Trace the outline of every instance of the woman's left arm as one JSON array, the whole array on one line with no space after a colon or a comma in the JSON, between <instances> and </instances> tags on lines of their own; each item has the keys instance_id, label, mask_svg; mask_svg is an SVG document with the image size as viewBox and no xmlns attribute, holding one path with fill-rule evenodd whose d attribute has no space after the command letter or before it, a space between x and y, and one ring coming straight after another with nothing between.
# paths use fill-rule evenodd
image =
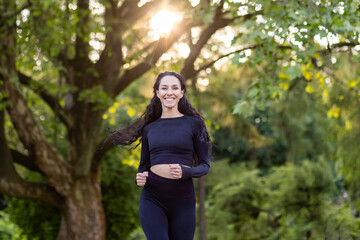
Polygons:
<instances>
[{"instance_id":1,"label":"woman's left arm","mask_svg":"<svg viewBox=\"0 0 360 240\"><path fill-rule=\"evenodd\" d=\"M197 132L194 138L194 146L195 154L197 155L198 159L198 165L195 167L190 168L182 166L181 165L182 171L182 179L193 178L198 178L207 174L208 174L210 168L209 159L209 148L207 140L205 136L201 136L201 131L197 131ZM205 124L201 121L201 127L205 128Z\"/></svg>"}]
</instances>

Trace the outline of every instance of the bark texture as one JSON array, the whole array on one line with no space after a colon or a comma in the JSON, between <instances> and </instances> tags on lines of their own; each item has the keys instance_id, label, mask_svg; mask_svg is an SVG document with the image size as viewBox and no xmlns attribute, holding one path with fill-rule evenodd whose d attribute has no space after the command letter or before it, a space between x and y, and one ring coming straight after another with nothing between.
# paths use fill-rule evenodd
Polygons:
<instances>
[{"instance_id":1,"label":"bark texture","mask_svg":"<svg viewBox=\"0 0 360 240\"><path fill-rule=\"evenodd\" d=\"M75 181L71 195L65 199L62 208L62 215L60 231L57 240L66 240L71 239L75 240L96 239L105 239L105 217L102 202L101 191L99 182L94 180L97 177L85 177Z\"/></svg>"}]
</instances>

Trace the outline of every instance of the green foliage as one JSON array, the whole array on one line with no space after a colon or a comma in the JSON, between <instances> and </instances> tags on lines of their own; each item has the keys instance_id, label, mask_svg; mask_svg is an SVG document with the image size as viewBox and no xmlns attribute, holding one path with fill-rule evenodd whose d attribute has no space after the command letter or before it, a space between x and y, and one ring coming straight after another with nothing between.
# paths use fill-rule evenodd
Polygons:
<instances>
[{"instance_id":1,"label":"green foliage","mask_svg":"<svg viewBox=\"0 0 360 240\"><path fill-rule=\"evenodd\" d=\"M21 237L20 233L20 229L15 224L10 221L8 212L0 211L0 239L5 240L26 240L25 238Z\"/></svg>"},{"instance_id":2,"label":"green foliage","mask_svg":"<svg viewBox=\"0 0 360 240\"><path fill-rule=\"evenodd\" d=\"M138 206L141 188L138 188L135 183L136 170L133 166L125 165L120 159L126 160L132 154L124 150L120 152L117 148L116 152L113 151L107 155L106 159L102 164L102 172L104 173L102 179L102 185L103 201L106 218L106 231L107 239L112 239L127 240L132 232L139 226L138 210Z\"/></svg>"},{"instance_id":3,"label":"green foliage","mask_svg":"<svg viewBox=\"0 0 360 240\"><path fill-rule=\"evenodd\" d=\"M38 200L34 200L13 198L7 197L8 207L6 211L9 215L9 224L15 224L19 230L17 233L25 240L45 240L56 239L59 230L61 217L60 210L48 204ZM18 170L23 176L26 180L30 181L39 182L44 182L45 180L43 176L37 173L31 172L23 168L19 167Z\"/></svg>"},{"instance_id":4,"label":"green foliage","mask_svg":"<svg viewBox=\"0 0 360 240\"><path fill-rule=\"evenodd\" d=\"M233 62L240 66L246 65L257 70L253 83L246 98L238 101L234 113L249 114L256 108L267 106L271 101L280 98L283 92L287 90L297 78L304 76L309 82L307 92L324 91L324 86L318 89L313 88L321 78L317 77L316 72L332 79L336 79L326 68L332 68L339 63L326 60L339 54L340 48L336 45L349 45L354 53L350 59L354 62L358 62L359 48L352 48L359 43L358 38L360 33L358 27L360 16L359 11L353 11L359 7L359 2L355 0L347 1L308 1L304 2L295 0L285 1L277 1L261 0L256 2L257 11L262 11L260 16L255 16L245 22L243 30L233 38L233 46L255 46L250 56L246 57L243 51L236 53L232 58ZM252 11L249 2L244 8L248 14ZM284 89L284 79L280 76L284 74L288 78ZM342 77L346 82L350 82L353 78ZM346 46L342 50L351 51ZM327 48L335 48L331 51L327 51ZM309 70L315 73L309 75Z\"/></svg>"},{"instance_id":5,"label":"green foliage","mask_svg":"<svg viewBox=\"0 0 360 240\"><path fill-rule=\"evenodd\" d=\"M287 150L285 145L281 141L277 140L270 144L265 146L259 147L249 145L246 138L240 136L230 128L220 128L213 133L214 144L217 146L213 149L217 159L222 158L228 158L230 163L241 162L249 162L256 164L257 167L264 170L276 165L280 165L286 162L286 158Z\"/></svg>"},{"instance_id":6,"label":"green foliage","mask_svg":"<svg viewBox=\"0 0 360 240\"><path fill-rule=\"evenodd\" d=\"M112 100L106 93L100 85L97 86L90 89L84 90L79 94L79 96L78 100L81 101L85 100L91 103L94 103L95 105L94 110L104 110L108 108L111 104Z\"/></svg>"},{"instance_id":7,"label":"green foliage","mask_svg":"<svg viewBox=\"0 0 360 240\"><path fill-rule=\"evenodd\" d=\"M128 240L146 240L146 237L141 227L138 228L133 232L132 233L130 236Z\"/></svg>"},{"instance_id":8,"label":"green foliage","mask_svg":"<svg viewBox=\"0 0 360 240\"><path fill-rule=\"evenodd\" d=\"M9 207L7 211L9 212L11 222L17 225L21 230L21 237L25 239L32 240L45 240L56 239L59 230L60 224L60 211L56 208L50 205L40 201L32 200L25 200L13 198L8 198Z\"/></svg>"},{"instance_id":9,"label":"green foliage","mask_svg":"<svg viewBox=\"0 0 360 240\"><path fill-rule=\"evenodd\" d=\"M257 170L252 170L240 165L232 165L230 169L224 161L212 164L219 170L216 174L223 175L215 177L211 172L208 179L210 186L208 221L209 230L208 235L210 240L221 239L321 239L327 238L333 239L337 237L347 239L360 236L360 221L353 217L347 199L333 193L335 180L330 164L321 158L318 162L305 161L302 165L295 165L290 163L285 166L273 168L269 174L261 176Z\"/></svg>"},{"instance_id":10,"label":"green foliage","mask_svg":"<svg viewBox=\"0 0 360 240\"><path fill-rule=\"evenodd\" d=\"M316 159L319 154L326 154L331 159L330 155L334 153L334 150L331 146L329 140L333 133L333 124L331 120L327 118L326 114L327 106L304 90L306 83L305 81L299 80L299 82L289 91L284 95L284 99L272 104L269 113L269 117L274 134L275 137L286 143L286 146L288 150L287 159L288 161L299 162L305 159Z\"/></svg>"},{"instance_id":11,"label":"green foliage","mask_svg":"<svg viewBox=\"0 0 360 240\"><path fill-rule=\"evenodd\" d=\"M4 93L0 92L0 110L4 110L10 102L7 100L6 99L8 98L8 94L6 93Z\"/></svg>"}]
</instances>

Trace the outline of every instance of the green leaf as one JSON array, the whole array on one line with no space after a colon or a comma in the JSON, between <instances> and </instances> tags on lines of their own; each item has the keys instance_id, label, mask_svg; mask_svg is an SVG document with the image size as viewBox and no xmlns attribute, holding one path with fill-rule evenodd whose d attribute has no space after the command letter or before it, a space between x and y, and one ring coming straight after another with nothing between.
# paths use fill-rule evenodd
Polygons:
<instances>
[{"instance_id":1,"label":"green leaf","mask_svg":"<svg viewBox=\"0 0 360 240\"><path fill-rule=\"evenodd\" d=\"M291 66L287 69L286 74L290 76L290 80L292 80L301 76L302 74L300 67L297 65L293 66Z\"/></svg>"},{"instance_id":2,"label":"green leaf","mask_svg":"<svg viewBox=\"0 0 360 240\"><path fill-rule=\"evenodd\" d=\"M249 91L247 96L249 97L247 98L253 98L259 95L260 92L258 88L251 88L253 89L249 89L251 90Z\"/></svg>"},{"instance_id":3,"label":"green leaf","mask_svg":"<svg viewBox=\"0 0 360 240\"><path fill-rule=\"evenodd\" d=\"M213 16L211 12L209 13L205 13L202 18L204 23L207 24L212 23L213 21Z\"/></svg>"}]
</instances>

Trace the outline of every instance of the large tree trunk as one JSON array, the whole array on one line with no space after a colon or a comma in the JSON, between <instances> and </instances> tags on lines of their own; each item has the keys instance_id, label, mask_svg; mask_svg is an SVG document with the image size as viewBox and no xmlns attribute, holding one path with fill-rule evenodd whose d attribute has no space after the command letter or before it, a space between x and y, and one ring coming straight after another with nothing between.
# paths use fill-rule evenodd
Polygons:
<instances>
[{"instance_id":1,"label":"large tree trunk","mask_svg":"<svg viewBox=\"0 0 360 240\"><path fill-rule=\"evenodd\" d=\"M74 184L74 186L70 196L66 199L62 211L61 225L59 234L57 240L70 240L68 239L77 240L105 240L105 217L102 202L100 184L97 180L96 182L93 177L87 177L77 180Z\"/></svg>"}]
</instances>

